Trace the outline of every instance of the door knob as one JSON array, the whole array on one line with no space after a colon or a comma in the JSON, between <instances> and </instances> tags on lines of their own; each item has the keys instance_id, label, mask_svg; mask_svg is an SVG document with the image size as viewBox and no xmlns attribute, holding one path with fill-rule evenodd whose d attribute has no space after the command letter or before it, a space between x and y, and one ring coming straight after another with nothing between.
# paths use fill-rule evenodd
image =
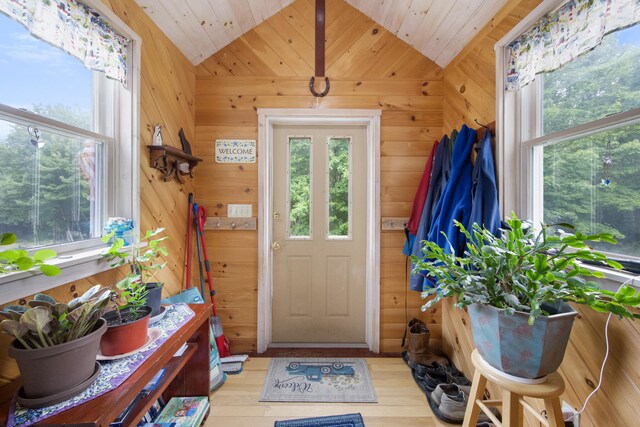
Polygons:
<instances>
[{"instance_id":1,"label":"door knob","mask_svg":"<svg viewBox=\"0 0 640 427\"><path fill-rule=\"evenodd\" d=\"M275 220L279 220L280 218L280 214L278 212L274 211L273 215L273 219Z\"/></svg>"},{"instance_id":2,"label":"door knob","mask_svg":"<svg viewBox=\"0 0 640 427\"><path fill-rule=\"evenodd\" d=\"M281 245L276 241L272 243L272 249L275 250L279 250L281 247Z\"/></svg>"}]
</instances>

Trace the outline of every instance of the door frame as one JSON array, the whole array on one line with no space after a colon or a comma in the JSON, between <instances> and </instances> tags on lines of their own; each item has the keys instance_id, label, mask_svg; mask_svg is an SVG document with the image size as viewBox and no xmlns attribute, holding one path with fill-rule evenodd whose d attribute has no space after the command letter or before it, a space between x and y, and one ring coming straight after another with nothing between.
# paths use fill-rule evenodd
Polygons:
<instances>
[{"instance_id":1,"label":"door frame","mask_svg":"<svg viewBox=\"0 0 640 427\"><path fill-rule=\"evenodd\" d=\"M368 109L281 109L258 108L258 115L258 299L257 340L257 353L264 353L272 342L272 316L273 254L271 247L272 237L272 176L273 124L294 125L312 125L357 124L366 126L367 142L367 206L365 279L366 295L365 319L366 323L366 343L370 351L378 353L380 342L380 171L380 122L381 110ZM318 347L317 343L299 346L302 347Z\"/></svg>"}]
</instances>

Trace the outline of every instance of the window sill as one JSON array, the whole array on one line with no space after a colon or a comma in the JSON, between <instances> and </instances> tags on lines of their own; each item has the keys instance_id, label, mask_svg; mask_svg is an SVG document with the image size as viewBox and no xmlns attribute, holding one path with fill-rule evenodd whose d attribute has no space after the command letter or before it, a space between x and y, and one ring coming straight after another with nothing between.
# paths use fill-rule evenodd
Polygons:
<instances>
[{"instance_id":1,"label":"window sill","mask_svg":"<svg viewBox=\"0 0 640 427\"><path fill-rule=\"evenodd\" d=\"M49 263L56 265L62 270L61 274L54 276L45 276L38 270L23 271L0 276L0 306L36 293L45 291L73 281L87 277L112 268L107 260L102 257L106 249L105 245L100 246L74 253L60 255Z\"/></svg>"},{"instance_id":2,"label":"window sill","mask_svg":"<svg viewBox=\"0 0 640 427\"><path fill-rule=\"evenodd\" d=\"M600 272L605 275L605 279L589 278L600 285L602 289L603 289L615 292L620 288L622 284L627 283L640 291L640 275L620 270L616 270L611 268L598 267L593 265L581 264L581 266L590 270Z\"/></svg>"}]
</instances>

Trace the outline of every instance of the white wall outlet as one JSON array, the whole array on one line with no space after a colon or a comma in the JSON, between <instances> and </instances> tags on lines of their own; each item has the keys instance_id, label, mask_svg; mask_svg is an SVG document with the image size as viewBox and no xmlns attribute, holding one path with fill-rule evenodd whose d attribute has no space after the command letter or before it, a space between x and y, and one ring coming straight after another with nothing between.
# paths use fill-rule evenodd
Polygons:
<instances>
[{"instance_id":1,"label":"white wall outlet","mask_svg":"<svg viewBox=\"0 0 640 427\"><path fill-rule=\"evenodd\" d=\"M571 405L564 401L562 401L562 408L563 418L565 422L572 422L573 427L579 427L579 414L578 410L572 407Z\"/></svg>"},{"instance_id":2,"label":"white wall outlet","mask_svg":"<svg viewBox=\"0 0 640 427\"><path fill-rule=\"evenodd\" d=\"M227 217L234 218L248 218L252 217L252 204L227 204Z\"/></svg>"}]
</instances>

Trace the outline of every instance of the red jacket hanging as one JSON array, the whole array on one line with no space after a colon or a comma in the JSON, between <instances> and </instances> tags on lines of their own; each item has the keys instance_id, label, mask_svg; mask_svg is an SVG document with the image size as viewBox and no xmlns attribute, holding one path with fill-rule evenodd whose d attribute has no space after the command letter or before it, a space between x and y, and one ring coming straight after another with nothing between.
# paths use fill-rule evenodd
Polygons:
<instances>
[{"instance_id":1,"label":"red jacket hanging","mask_svg":"<svg viewBox=\"0 0 640 427\"><path fill-rule=\"evenodd\" d=\"M407 224L407 228L410 233L415 236L417 233L424 205L429 187L434 156L439 143L436 140L433 145L430 153L426 162L424 171L419 184L413 203L412 211L409 220Z\"/></svg>"}]
</instances>

